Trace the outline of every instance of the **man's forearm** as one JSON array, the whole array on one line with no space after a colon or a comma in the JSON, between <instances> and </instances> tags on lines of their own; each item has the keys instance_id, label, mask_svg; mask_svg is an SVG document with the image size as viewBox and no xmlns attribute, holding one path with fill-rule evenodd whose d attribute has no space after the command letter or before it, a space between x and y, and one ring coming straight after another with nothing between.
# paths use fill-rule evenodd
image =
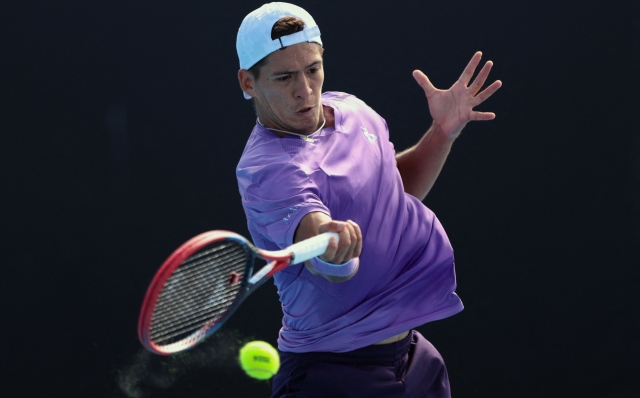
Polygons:
<instances>
[{"instance_id":1,"label":"man's forearm","mask_svg":"<svg viewBox=\"0 0 640 398\"><path fill-rule=\"evenodd\" d=\"M436 124L433 124L416 145L396 155L397 166L401 175L405 191L419 199L423 200L431 189L441 171L453 143L454 139L448 138Z\"/></svg>"}]
</instances>

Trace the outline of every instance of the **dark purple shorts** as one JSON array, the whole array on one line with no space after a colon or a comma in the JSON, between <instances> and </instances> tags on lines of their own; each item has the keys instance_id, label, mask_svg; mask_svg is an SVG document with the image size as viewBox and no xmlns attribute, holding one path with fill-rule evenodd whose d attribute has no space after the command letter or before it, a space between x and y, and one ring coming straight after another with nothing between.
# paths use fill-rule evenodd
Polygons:
<instances>
[{"instance_id":1,"label":"dark purple shorts","mask_svg":"<svg viewBox=\"0 0 640 398\"><path fill-rule=\"evenodd\" d=\"M344 353L301 353L279 352L281 360L280 371L273 377L272 398L310 398L314 397L351 398L375 398L379 397L400 398L439 398L450 397L450 387L446 368L441 356L434 346L417 331L412 331L406 338L396 343L370 346Z\"/></svg>"}]
</instances>

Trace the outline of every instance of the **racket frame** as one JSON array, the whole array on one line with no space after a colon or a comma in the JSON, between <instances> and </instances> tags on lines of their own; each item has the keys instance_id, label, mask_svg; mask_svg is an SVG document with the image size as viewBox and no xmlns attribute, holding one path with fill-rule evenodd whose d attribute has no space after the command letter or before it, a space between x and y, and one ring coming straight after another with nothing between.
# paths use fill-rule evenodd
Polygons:
<instances>
[{"instance_id":1,"label":"racket frame","mask_svg":"<svg viewBox=\"0 0 640 398\"><path fill-rule=\"evenodd\" d=\"M141 342L146 349L157 354L166 355L190 349L219 329L249 295L274 274L291 264L292 256L291 251L283 250L272 252L258 249L242 236L233 232L220 230L205 232L190 239L173 252L165 261L156 273L149 286L143 302L138 323L138 335ZM150 338L150 329L155 306L165 284L172 274L184 261L207 245L226 239L235 240L246 246L250 257L246 263L245 269L240 288L232 305L215 319L211 320L182 340L165 345L159 345ZM252 274L256 258L261 258L269 262L252 278Z\"/></svg>"},{"instance_id":2,"label":"racket frame","mask_svg":"<svg viewBox=\"0 0 640 398\"><path fill-rule=\"evenodd\" d=\"M219 230L205 232L190 239L173 252L165 261L156 273L149 286L143 302L138 323L138 337L145 348L152 352L163 355L168 355L190 349L217 331L236 310L249 295L276 273L290 265L300 263L324 253L331 238L339 240L338 234L330 232L321 234L278 251L268 251L257 248L241 235L230 231ZM181 266L186 259L208 245L225 239L236 240L246 247L250 257L246 263L240 287L233 303L221 314L216 318L209 321L185 338L166 345L160 345L151 340L150 329L155 306L165 284L175 270ZM253 271L256 257L268 262L253 276Z\"/></svg>"}]
</instances>

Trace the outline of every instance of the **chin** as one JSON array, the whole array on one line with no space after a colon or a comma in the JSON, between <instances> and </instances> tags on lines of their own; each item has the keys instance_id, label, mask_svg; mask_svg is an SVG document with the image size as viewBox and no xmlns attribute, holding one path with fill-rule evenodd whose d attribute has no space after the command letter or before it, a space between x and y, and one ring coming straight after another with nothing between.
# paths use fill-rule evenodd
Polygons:
<instances>
[{"instance_id":1,"label":"chin","mask_svg":"<svg viewBox=\"0 0 640 398\"><path fill-rule=\"evenodd\" d=\"M314 132L317 129L318 121L306 124L297 130L300 132L305 134L309 134Z\"/></svg>"},{"instance_id":2,"label":"chin","mask_svg":"<svg viewBox=\"0 0 640 398\"><path fill-rule=\"evenodd\" d=\"M299 132L306 133L311 133L315 131L321 119L318 117L310 117L302 120L298 120L297 123L291 123Z\"/></svg>"}]
</instances>

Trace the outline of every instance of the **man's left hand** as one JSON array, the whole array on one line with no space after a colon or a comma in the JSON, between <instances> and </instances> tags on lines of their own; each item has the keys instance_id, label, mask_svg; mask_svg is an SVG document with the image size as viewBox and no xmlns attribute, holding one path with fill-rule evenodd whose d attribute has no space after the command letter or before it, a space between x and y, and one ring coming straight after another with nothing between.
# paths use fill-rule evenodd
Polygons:
<instances>
[{"instance_id":1,"label":"man's left hand","mask_svg":"<svg viewBox=\"0 0 640 398\"><path fill-rule=\"evenodd\" d=\"M447 90L442 90L435 88L424 73L418 70L413 71L413 76L424 91L428 101L430 112L435 124L448 139L454 140L469 121L476 121L491 120L495 118L495 114L491 112L477 112L472 109L483 102L499 89L502 85L501 81L497 80L485 89L480 91L488 76L493 64L492 61L487 61L473 82L469 84L482 56L482 52L476 52L458 80Z\"/></svg>"}]
</instances>

